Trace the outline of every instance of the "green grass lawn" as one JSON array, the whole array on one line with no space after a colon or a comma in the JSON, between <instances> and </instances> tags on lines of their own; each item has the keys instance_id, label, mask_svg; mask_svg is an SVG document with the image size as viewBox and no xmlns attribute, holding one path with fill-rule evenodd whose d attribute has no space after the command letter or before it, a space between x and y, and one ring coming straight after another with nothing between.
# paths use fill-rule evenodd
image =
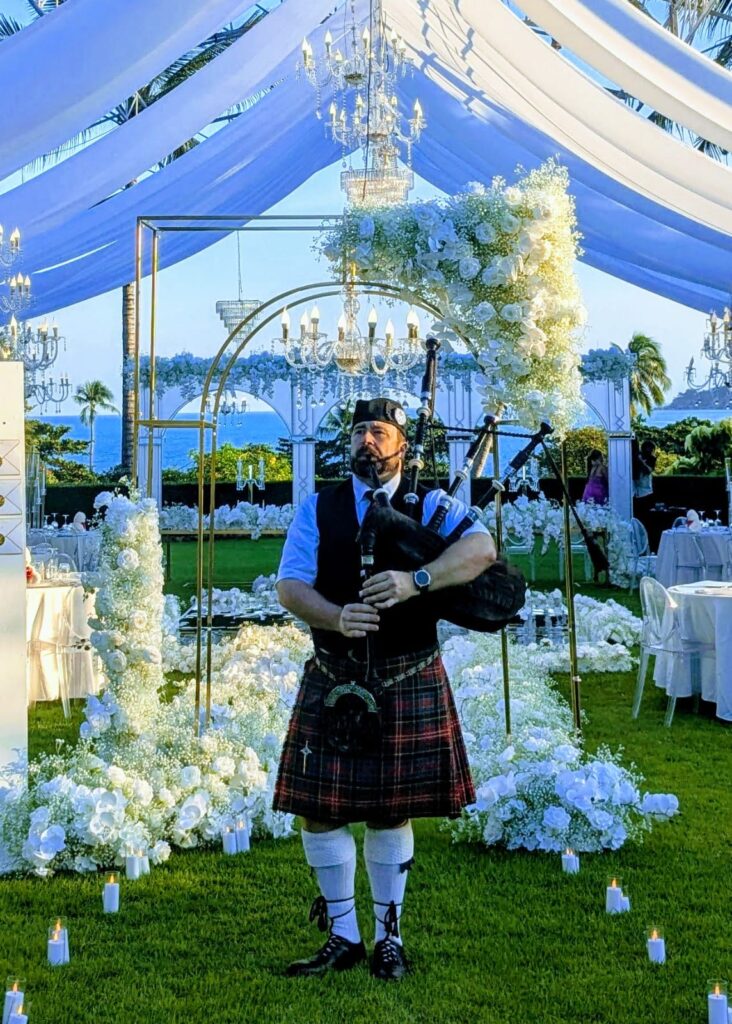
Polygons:
<instances>
[{"instance_id":1,"label":"green grass lawn","mask_svg":"<svg viewBox=\"0 0 732 1024\"><path fill-rule=\"evenodd\" d=\"M703 1024L706 1020L706 978L732 975L732 850L732 731L680 705L671 730L663 727L665 697L649 684L639 720L630 720L633 674L589 675L583 679L587 747L623 745L626 761L636 761L652 790L676 792L682 813L670 823L658 825L644 844L613 853L583 856L580 876L562 875L558 856L453 846L436 821L416 822L416 866L410 875L402 923L405 946L414 964L414 974L397 986L375 982L363 968L327 979L285 979L281 972L290 959L315 950L323 937L307 920L308 905L317 891L303 858L299 840L256 842L249 856L227 858L217 852L175 852L168 863L137 883L122 884L120 915L105 918L101 909L102 878L58 877L48 880L3 880L0 884L0 976L16 969L26 980L32 1003L29 1024L231 1024L245 1022L348 1024L485 1022L489 1024ZM77 725L64 724L57 706L30 714L32 750L53 749L56 736L72 739ZM54 913L68 916L72 963L54 970L45 965L46 926ZM632 904L632 912L613 919L604 913L604 888L610 872L619 872ZM666 931L668 963L660 968L646 961L644 929L653 921ZM356 896L364 934L371 939L372 921L365 873L360 859ZM246 558L231 549L231 571L252 572L245 541ZM627 595L582 584L582 592L627 600Z\"/></svg>"}]
</instances>

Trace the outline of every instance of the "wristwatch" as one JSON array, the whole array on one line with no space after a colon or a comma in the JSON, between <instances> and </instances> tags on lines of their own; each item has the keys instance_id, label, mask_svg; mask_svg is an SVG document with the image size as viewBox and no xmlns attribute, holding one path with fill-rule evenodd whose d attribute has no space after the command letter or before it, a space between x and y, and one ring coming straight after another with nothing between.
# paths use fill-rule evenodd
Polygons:
<instances>
[{"instance_id":1,"label":"wristwatch","mask_svg":"<svg viewBox=\"0 0 732 1024\"><path fill-rule=\"evenodd\" d=\"M430 573L425 568L421 568L412 573L412 577L419 594L426 594L432 582L432 578Z\"/></svg>"}]
</instances>

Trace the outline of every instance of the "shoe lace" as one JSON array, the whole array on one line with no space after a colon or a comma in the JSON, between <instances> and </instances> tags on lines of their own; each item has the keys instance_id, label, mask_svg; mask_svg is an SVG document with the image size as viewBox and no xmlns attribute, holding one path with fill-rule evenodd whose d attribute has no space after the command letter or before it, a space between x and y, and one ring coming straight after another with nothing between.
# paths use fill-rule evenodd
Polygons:
<instances>
[{"instance_id":1,"label":"shoe lace","mask_svg":"<svg viewBox=\"0 0 732 1024\"><path fill-rule=\"evenodd\" d=\"M381 944L381 957L383 961L390 963L397 963L400 959L396 943L391 938L385 938Z\"/></svg>"},{"instance_id":2,"label":"shoe lace","mask_svg":"<svg viewBox=\"0 0 732 1024\"><path fill-rule=\"evenodd\" d=\"M355 895L345 898L337 900L327 900L322 895L315 898L310 908L309 917L310 922L316 921L320 931L326 931L333 921L350 913L353 906L338 914L329 914L329 903L338 904L355 901Z\"/></svg>"}]
</instances>

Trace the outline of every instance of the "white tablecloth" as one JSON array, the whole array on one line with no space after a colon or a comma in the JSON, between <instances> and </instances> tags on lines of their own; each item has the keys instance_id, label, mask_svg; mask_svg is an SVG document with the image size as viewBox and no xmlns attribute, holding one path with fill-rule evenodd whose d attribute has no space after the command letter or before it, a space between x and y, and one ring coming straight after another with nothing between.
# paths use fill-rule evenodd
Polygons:
<instances>
[{"instance_id":1,"label":"white tablecloth","mask_svg":"<svg viewBox=\"0 0 732 1024\"><path fill-rule=\"evenodd\" d=\"M730 580L729 570L730 554L732 554L732 531L728 528L710 528L699 531L694 535L686 528L665 530L661 537L656 565L656 579L667 588L677 584L697 582L703 577L709 580ZM706 564L706 571L702 573L686 566L692 566L699 561L698 550L695 543L695 538L699 542Z\"/></svg>"},{"instance_id":2,"label":"white tablecloth","mask_svg":"<svg viewBox=\"0 0 732 1024\"><path fill-rule=\"evenodd\" d=\"M82 532L75 532L60 530L32 529L27 531L26 545L31 548L41 545L50 545L56 550L70 556L79 571L92 571L96 569L98 564L101 538L98 530L94 529Z\"/></svg>"},{"instance_id":3,"label":"white tablecloth","mask_svg":"<svg viewBox=\"0 0 732 1024\"><path fill-rule=\"evenodd\" d=\"M687 639L710 645L710 649L689 656L659 655L656 659L653 681L670 695L680 697L700 693L703 699L716 704L716 717L732 722L732 586L725 586L710 580L671 587L669 592L677 604L682 636Z\"/></svg>"},{"instance_id":4,"label":"white tablecloth","mask_svg":"<svg viewBox=\"0 0 732 1024\"><path fill-rule=\"evenodd\" d=\"M84 589L77 584L44 583L26 588L27 616L27 686L29 703L60 699L64 669L67 673L69 698L82 697L99 691L102 681L97 669L93 649L77 640L88 640L90 633L88 618L94 615L94 595L84 595Z\"/></svg>"}]
</instances>

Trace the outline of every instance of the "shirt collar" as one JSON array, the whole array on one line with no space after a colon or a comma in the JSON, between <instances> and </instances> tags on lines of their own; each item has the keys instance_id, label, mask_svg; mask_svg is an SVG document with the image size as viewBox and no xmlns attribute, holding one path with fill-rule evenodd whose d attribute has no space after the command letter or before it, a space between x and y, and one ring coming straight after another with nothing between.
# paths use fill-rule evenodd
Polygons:
<instances>
[{"instance_id":1,"label":"shirt collar","mask_svg":"<svg viewBox=\"0 0 732 1024\"><path fill-rule=\"evenodd\" d=\"M352 478L355 498L357 502L362 501L365 495L368 490L374 490L369 485L353 474ZM391 499L398 488L401 481L401 473L398 472L387 482L382 486Z\"/></svg>"}]
</instances>

